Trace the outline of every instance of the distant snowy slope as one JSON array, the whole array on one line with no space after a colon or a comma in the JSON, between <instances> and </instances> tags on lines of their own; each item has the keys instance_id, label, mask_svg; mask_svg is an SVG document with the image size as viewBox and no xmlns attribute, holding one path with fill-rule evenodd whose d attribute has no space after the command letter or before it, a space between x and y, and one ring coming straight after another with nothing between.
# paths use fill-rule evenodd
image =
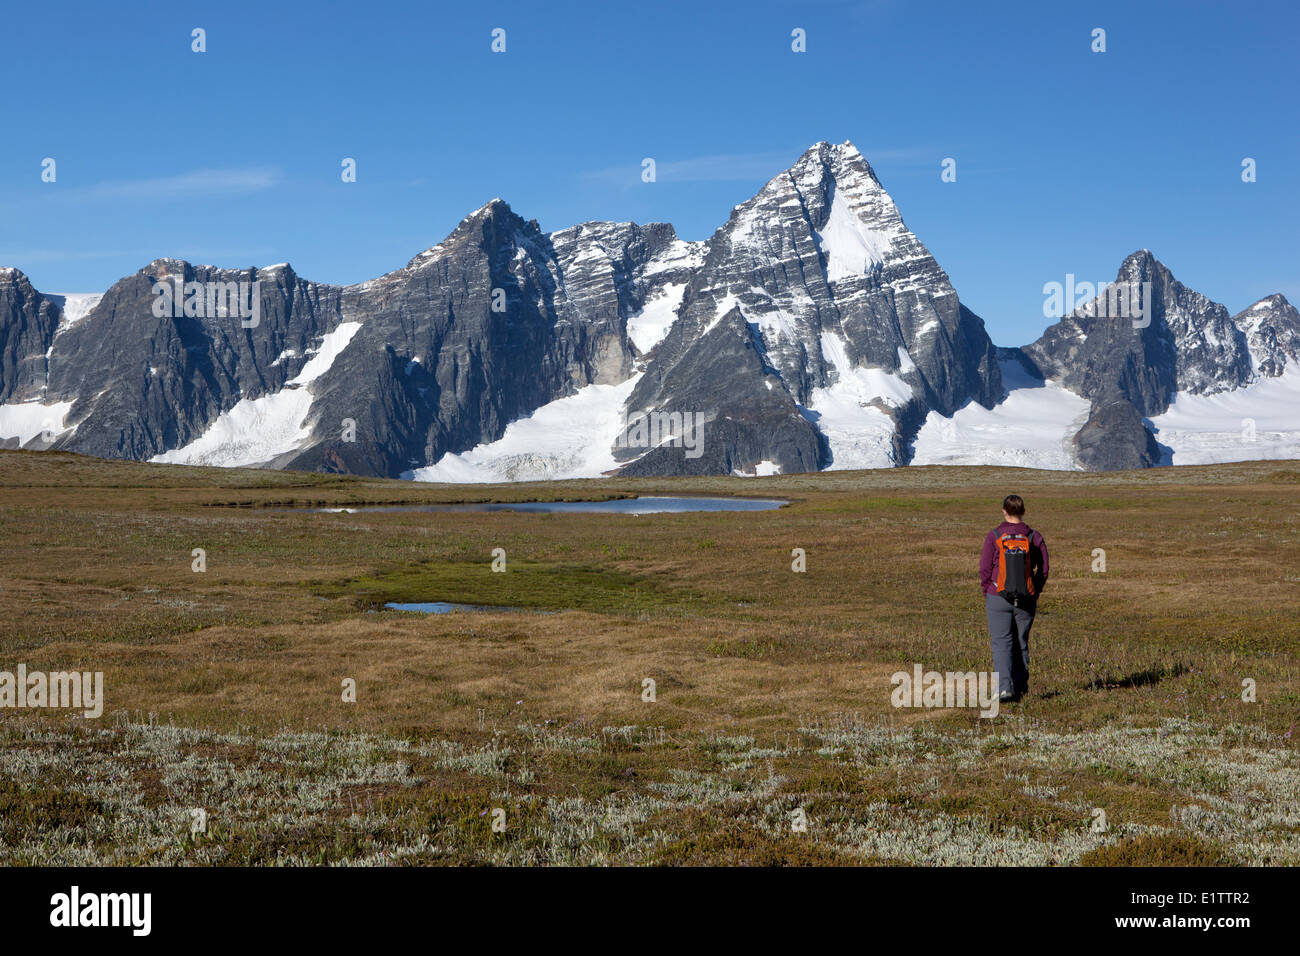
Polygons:
<instances>
[{"instance_id":1,"label":"distant snowy slope","mask_svg":"<svg viewBox=\"0 0 1300 956\"><path fill-rule=\"evenodd\" d=\"M645 303L641 310L628 317L627 324L627 335L640 354L644 354L660 342L664 338L676 317L676 310L680 305L686 287L685 283L669 284L665 285L657 295Z\"/></svg>"},{"instance_id":2,"label":"distant snowy slope","mask_svg":"<svg viewBox=\"0 0 1300 956\"><path fill-rule=\"evenodd\" d=\"M201 436L183 447L165 452L149 460L160 463L237 467L263 464L303 446L311 437L311 430L306 422L314 399L307 386L327 371L362 326L359 322L342 323L323 337L320 345L298 375L288 381L280 391L253 399L243 399L216 419Z\"/></svg>"},{"instance_id":3,"label":"distant snowy slope","mask_svg":"<svg viewBox=\"0 0 1300 956\"><path fill-rule=\"evenodd\" d=\"M824 332L821 336L822 353L835 371L837 378L833 384L813 389L805 416L815 424L827 441L831 452L830 470L839 470L889 467L896 464L893 442L896 424L884 408L898 408L912 398L912 388L899 374L886 372L881 369L853 365L847 357L844 340L834 332ZM898 355L901 370L908 370L913 363L900 345Z\"/></svg>"},{"instance_id":4,"label":"distant snowy slope","mask_svg":"<svg viewBox=\"0 0 1300 956\"><path fill-rule=\"evenodd\" d=\"M618 467L611 450L622 426L622 409L638 378L634 377L618 385L588 385L573 395L557 400L510 424L501 438L462 453L446 455L432 465L416 469L402 477L431 482L480 483L597 477Z\"/></svg>"},{"instance_id":5,"label":"distant snowy slope","mask_svg":"<svg viewBox=\"0 0 1300 956\"><path fill-rule=\"evenodd\" d=\"M814 230L814 235L826 261L827 281L835 282L841 279L858 277L879 268L891 253L893 238L901 231L891 222L894 231L873 228L857 215L847 199L843 188L834 188L831 206L826 224L820 231Z\"/></svg>"},{"instance_id":6,"label":"distant snowy slope","mask_svg":"<svg viewBox=\"0 0 1300 956\"><path fill-rule=\"evenodd\" d=\"M57 334L65 331L87 315L103 299L103 292L94 294L53 294L46 296L59 305L63 312L63 316L57 330Z\"/></svg>"},{"instance_id":7,"label":"distant snowy slope","mask_svg":"<svg viewBox=\"0 0 1300 956\"><path fill-rule=\"evenodd\" d=\"M933 412L928 416L915 442L912 465L997 465L1074 471L1080 468L1072 446L1072 438L1089 414L1090 402L1052 382L1033 379L1016 361L1002 360L1000 364L1008 395L991 410L972 402L958 411L950 419Z\"/></svg>"},{"instance_id":8,"label":"distant snowy slope","mask_svg":"<svg viewBox=\"0 0 1300 956\"><path fill-rule=\"evenodd\" d=\"M1291 368L1278 377L1265 379L1235 390L1206 395L1177 394L1166 412L1150 419L1157 441L1169 451L1163 464L1194 465L1248 460L1300 458L1300 368Z\"/></svg>"},{"instance_id":9,"label":"distant snowy slope","mask_svg":"<svg viewBox=\"0 0 1300 956\"><path fill-rule=\"evenodd\" d=\"M441 241L382 276L344 287L307 280L287 264L229 269L160 257L99 294L43 295L20 270L0 266L0 444L137 460L293 469L454 482L486 482L619 476L753 475L935 464L988 465L1108 471L1175 464L1300 456L1300 312L1276 292L1235 314L1183 283L1146 248L1126 256L1111 283L1082 283L1048 310L1056 319L1035 342L1000 350L901 212L862 153L848 141L815 143L744 202L704 241L683 240L669 223L590 221L549 232L495 198L468 215ZM648 420L697 424L699 440L669 442L651 428L614 445L622 423ZM159 309L158 284L205 290L179 310ZM215 303L247 289L259 320L248 324Z\"/></svg>"},{"instance_id":10,"label":"distant snowy slope","mask_svg":"<svg viewBox=\"0 0 1300 956\"><path fill-rule=\"evenodd\" d=\"M64 421L73 404L70 400L46 405L37 401L0 405L0 440L16 438L20 446L47 432L56 435L65 431Z\"/></svg>"}]
</instances>

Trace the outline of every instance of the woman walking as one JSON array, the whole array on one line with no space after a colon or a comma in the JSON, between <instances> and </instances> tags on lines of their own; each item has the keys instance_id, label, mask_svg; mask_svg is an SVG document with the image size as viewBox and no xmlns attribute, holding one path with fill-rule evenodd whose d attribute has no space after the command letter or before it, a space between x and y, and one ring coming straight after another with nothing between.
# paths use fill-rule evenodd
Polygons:
<instances>
[{"instance_id":1,"label":"woman walking","mask_svg":"<svg viewBox=\"0 0 1300 956\"><path fill-rule=\"evenodd\" d=\"M1002 504L1003 521L986 535L981 556L980 575L995 671L999 675L1000 701L1015 701L1028 692L1029 633L1034 619L1037 601L1048 578L1048 551L1043 537L1024 522L1025 505L1020 495L1007 495Z\"/></svg>"}]
</instances>

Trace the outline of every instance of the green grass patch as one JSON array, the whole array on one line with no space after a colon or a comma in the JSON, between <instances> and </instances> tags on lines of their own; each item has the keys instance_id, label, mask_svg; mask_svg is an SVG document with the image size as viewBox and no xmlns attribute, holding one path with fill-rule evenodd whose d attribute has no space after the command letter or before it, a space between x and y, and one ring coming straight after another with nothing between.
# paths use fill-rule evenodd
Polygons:
<instances>
[{"instance_id":1,"label":"green grass patch","mask_svg":"<svg viewBox=\"0 0 1300 956\"><path fill-rule=\"evenodd\" d=\"M378 608L387 603L448 602L559 611L578 610L607 614L634 615L650 613L698 614L728 606L723 598L669 585L652 575L638 575L592 565L509 560L505 572L493 572L489 560L474 562L424 562L313 588L324 597L353 597L360 608Z\"/></svg>"}]
</instances>

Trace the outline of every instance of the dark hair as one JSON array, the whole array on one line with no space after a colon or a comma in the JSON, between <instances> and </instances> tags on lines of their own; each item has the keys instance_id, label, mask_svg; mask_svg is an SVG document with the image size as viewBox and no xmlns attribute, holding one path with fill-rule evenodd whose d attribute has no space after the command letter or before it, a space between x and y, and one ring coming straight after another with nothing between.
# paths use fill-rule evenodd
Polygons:
<instances>
[{"instance_id":1,"label":"dark hair","mask_svg":"<svg viewBox=\"0 0 1300 956\"><path fill-rule=\"evenodd\" d=\"M1023 500L1019 495L1012 494L1005 497L1002 505L1003 511L1009 515L1019 517L1024 515L1025 511L1025 505Z\"/></svg>"}]
</instances>

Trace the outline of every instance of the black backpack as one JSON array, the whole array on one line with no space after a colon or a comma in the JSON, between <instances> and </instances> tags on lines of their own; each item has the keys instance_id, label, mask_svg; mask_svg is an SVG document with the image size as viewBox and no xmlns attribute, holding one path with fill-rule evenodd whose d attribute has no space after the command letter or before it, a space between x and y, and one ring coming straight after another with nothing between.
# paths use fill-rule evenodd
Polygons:
<instances>
[{"instance_id":1,"label":"black backpack","mask_svg":"<svg viewBox=\"0 0 1300 956\"><path fill-rule=\"evenodd\" d=\"M1000 534L996 540L996 586L998 595L1015 607L1030 607L1036 599L1036 589L1032 571L1032 530L1025 525L1023 531L1008 531Z\"/></svg>"}]
</instances>

